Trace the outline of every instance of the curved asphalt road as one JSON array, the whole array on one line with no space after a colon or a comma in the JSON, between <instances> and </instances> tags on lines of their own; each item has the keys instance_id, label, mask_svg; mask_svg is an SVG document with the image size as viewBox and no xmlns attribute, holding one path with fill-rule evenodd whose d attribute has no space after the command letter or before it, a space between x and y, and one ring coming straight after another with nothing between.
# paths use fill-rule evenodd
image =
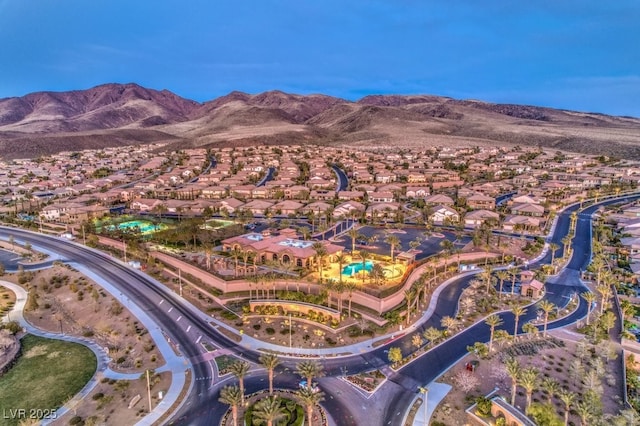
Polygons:
<instances>
[{"instance_id":1,"label":"curved asphalt road","mask_svg":"<svg viewBox=\"0 0 640 426\"><path fill-rule=\"evenodd\" d=\"M337 178L338 182L337 186L336 191L344 191L347 189L348 185L348 178L345 172L340 168L336 165L335 164L331 166Z\"/></svg>"},{"instance_id":2,"label":"curved asphalt road","mask_svg":"<svg viewBox=\"0 0 640 426\"><path fill-rule=\"evenodd\" d=\"M480 322L458 334L428 352L417 360L400 369L392 380L401 386L386 412L389 413L381 424L401 425L402 417L398 418L397 412L406 412L414 399L418 385L422 386L436 379L446 369L467 353L466 347L479 341L488 342L490 335L490 328L484 322ZM640 198L639 194L627 196L600 202L583 210L578 216L575 236L572 241L573 255L566 268L557 276L550 279L546 284L546 293L544 299L548 300L560 307L566 306L571 295L588 290L580 281L580 272L586 269L590 261L591 253L591 216L600 206L630 201ZM436 308L436 312L419 330L420 334L425 328L432 326L440 328L440 319L446 315L455 316L457 301L462 291L473 277L467 277L460 279L442 294ZM562 238L568 234L571 213L580 209L578 205L573 205L561 213L552 236L547 241L556 243L561 247L556 253L557 257L562 256ZM587 314L587 304L580 296L578 308L568 316L548 324L548 329L557 328L572 324ZM527 313L520 317L518 332L522 333L522 325L536 318L539 302L528 308ZM509 312L499 314L504 324L496 329L503 329L512 334L515 324L515 317ZM393 346L400 346L405 354L411 351L411 341L412 333L395 342ZM550 262L552 253L548 252L538 261L528 266L535 268Z\"/></svg>"},{"instance_id":3,"label":"curved asphalt road","mask_svg":"<svg viewBox=\"0 0 640 426\"><path fill-rule=\"evenodd\" d=\"M53 237L45 236L13 228L0 227L0 237L12 234L18 238L60 254L63 258L85 265L120 289L135 303L143 307L152 318L160 324L192 364L195 378L192 390L178 414L176 424L202 425L217 424L228 408L217 401L220 385L226 383L226 377L215 384L211 383L211 367L202 355L203 351L196 342L196 336L202 336L219 347L226 348L248 360L255 362L260 353L239 346L219 333L199 314L191 310L184 301L147 276L129 268L105 254ZM414 399L417 387L435 379L454 362L467 353L466 347L477 341L489 341L489 327L482 323L478 323L443 343L389 377L389 381L396 384L396 390L388 399L385 410L387 417L376 424L401 425L403 414ZM576 236L573 242L574 254L566 270L547 286L547 298L558 306L565 306L571 293L585 290L579 280L579 271L585 268L590 258L590 216L599 206L591 206L579 215ZM410 350L411 333L400 338L369 353L321 360L327 376L339 376L345 367L350 375L388 365L387 351L390 346L400 346L406 354ZM455 314L459 295L472 277L465 277L455 281L442 291L433 316L418 328L418 333L431 326L440 326L441 317ZM321 378L320 385L327 397L323 405L339 425L357 425L353 415L360 409L348 403L348 395L339 395L332 389L324 386ZM292 373L297 360L284 359L276 377L275 386L292 389L296 388L299 377ZM570 213L579 207L574 206L561 213L551 241L559 243L568 230ZM261 370L252 372L246 379L248 392L266 387L266 373ZM549 328L561 327L583 317L586 312L585 302L581 298L578 310L566 318L549 324ZM513 332L514 319L511 313L503 313L504 324L501 328ZM537 316L535 307L530 307L528 314L520 319L520 325ZM602 202L599 205L640 198L640 194ZM543 263L550 261L550 252L538 262ZM187 323L191 325L190 332L184 330ZM162 309L159 304L161 300L167 301ZM177 316L184 321L179 326Z\"/></svg>"}]
</instances>

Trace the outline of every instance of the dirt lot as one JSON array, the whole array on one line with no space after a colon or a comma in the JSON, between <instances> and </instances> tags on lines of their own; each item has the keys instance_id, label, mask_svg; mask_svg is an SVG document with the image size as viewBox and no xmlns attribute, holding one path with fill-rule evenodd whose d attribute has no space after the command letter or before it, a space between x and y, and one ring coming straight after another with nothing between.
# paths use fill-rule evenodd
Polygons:
<instances>
[{"instance_id":1,"label":"dirt lot","mask_svg":"<svg viewBox=\"0 0 640 426\"><path fill-rule=\"evenodd\" d=\"M559 385L579 395L585 392L584 376L593 366L596 359L602 360L605 373L601 380L603 413L617 414L623 407L620 402L622 397L622 370L620 358L606 360L603 349L607 347L604 343L596 347L590 345L582 346L575 341L561 340L565 346L549 349L542 349L536 354L515 356L522 368L535 367L539 372L537 390L533 391L532 402L547 402L547 396L539 384L544 378L553 378ZM463 391L456 376L464 371L467 363L477 359L471 355L465 357L436 381L452 385L452 389L438 406L431 421L439 421L447 425L461 425L469 422L465 409L472 405L476 397L489 394L497 386L497 393L509 400L511 389L511 380L506 373L503 360L507 356L507 348L513 345L500 348L490 359L480 361L473 375L478 379L478 384L469 392ZM518 386L515 402L516 406L523 409L527 403L524 388ZM564 405L557 396L552 396L552 402L560 418L564 417ZM580 424L580 420L576 413L572 410L568 420L574 424ZM583 368L581 376L573 372L579 361ZM531 343L531 341L524 339L517 344ZM583 400L580 396L575 401Z\"/></svg>"},{"instance_id":2,"label":"dirt lot","mask_svg":"<svg viewBox=\"0 0 640 426\"><path fill-rule=\"evenodd\" d=\"M163 365L164 360L144 327L120 304L96 284L77 271L63 265L57 265L51 268L33 273L28 273L21 279L19 274L5 274L2 279L16 283L24 281L23 286L36 295L35 304L31 299L27 304L26 319L34 326L49 331L81 336L91 339L108 348L112 361L109 366L113 370L125 373L144 373L146 369L152 370ZM66 424L76 415L82 417L87 424L133 424L148 412L146 379L126 380L114 380L103 378L97 387L70 412L55 423L61 425ZM166 392L171 382L171 373L163 373L152 377L152 398L154 407L159 401L158 392ZM142 398L129 410L128 405L137 394Z\"/></svg>"},{"instance_id":3,"label":"dirt lot","mask_svg":"<svg viewBox=\"0 0 640 426\"><path fill-rule=\"evenodd\" d=\"M24 317L33 325L44 330L86 337L90 338L109 350L109 354L113 361L110 365L112 369L124 372L141 372L148 368L152 369L161 366L164 362L147 331L124 307L97 285L77 271L62 265L57 265L51 268L33 273L24 273L27 281L22 285L30 291L30 297ZM7 274L2 278L15 283L21 281L19 274ZM31 298L36 295L36 304Z\"/></svg>"},{"instance_id":4,"label":"dirt lot","mask_svg":"<svg viewBox=\"0 0 640 426\"><path fill-rule=\"evenodd\" d=\"M67 425L73 417L78 416L84 420L86 425L133 425L149 412L146 377L142 376L137 380L115 380L103 378L100 382L85 399L70 412L56 421L55 425ZM171 383L171 374L167 372L152 376L150 381L153 408L159 403L159 392L166 393ZM133 401L136 402L129 408Z\"/></svg>"},{"instance_id":5,"label":"dirt lot","mask_svg":"<svg viewBox=\"0 0 640 426\"><path fill-rule=\"evenodd\" d=\"M4 316L11 309L15 303L16 298L14 293L3 287L0 287L0 317Z\"/></svg>"}]
</instances>

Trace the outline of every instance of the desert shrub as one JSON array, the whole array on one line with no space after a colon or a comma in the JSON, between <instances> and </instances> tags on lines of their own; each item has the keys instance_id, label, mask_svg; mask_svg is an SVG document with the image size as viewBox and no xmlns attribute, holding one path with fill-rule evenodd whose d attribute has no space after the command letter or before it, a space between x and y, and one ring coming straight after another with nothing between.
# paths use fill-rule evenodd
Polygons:
<instances>
[{"instance_id":1,"label":"desert shrub","mask_svg":"<svg viewBox=\"0 0 640 426\"><path fill-rule=\"evenodd\" d=\"M69 425L76 426L83 426L85 423L81 416L73 416L69 421Z\"/></svg>"},{"instance_id":2,"label":"desert shrub","mask_svg":"<svg viewBox=\"0 0 640 426\"><path fill-rule=\"evenodd\" d=\"M124 308L118 301L114 300L111 305L109 309L109 313L112 315L117 316L121 314L123 312Z\"/></svg>"},{"instance_id":3,"label":"desert shrub","mask_svg":"<svg viewBox=\"0 0 640 426\"><path fill-rule=\"evenodd\" d=\"M492 403L490 399L486 397L482 396L476 399L476 407L478 414L484 417L484 416L488 416L491 412Z\"/></svg>"}]
</instances>

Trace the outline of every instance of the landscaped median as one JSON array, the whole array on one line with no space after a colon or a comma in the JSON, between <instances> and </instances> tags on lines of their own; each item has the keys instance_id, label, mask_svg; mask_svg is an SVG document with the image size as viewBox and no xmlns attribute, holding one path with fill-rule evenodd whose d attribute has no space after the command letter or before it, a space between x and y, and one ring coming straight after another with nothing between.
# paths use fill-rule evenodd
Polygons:
<instances>
[{"instance_id":1,"label":"landscaped median","mask_svg":"<svg viewBox=\"0 0 640 426\"><path fill-rule=\"evenodd\" d=\"M96 356L89 348L76 343L39 337L32 335L26 335L21 340L22 354L14 366L0 379L0 423L7 426L17 425L26 420L37 419L55 419L56 409L63 405L83 388L95 373L97 366Z\"/></svg>"}]
</instances>

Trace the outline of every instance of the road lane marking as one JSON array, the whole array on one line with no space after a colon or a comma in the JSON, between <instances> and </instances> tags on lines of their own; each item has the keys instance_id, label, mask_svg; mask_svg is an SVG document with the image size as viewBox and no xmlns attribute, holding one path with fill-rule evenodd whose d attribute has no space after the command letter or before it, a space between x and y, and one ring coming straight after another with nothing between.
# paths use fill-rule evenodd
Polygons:
<instances>
[{"instance_id":1,"label":"road lane marking","mask_svg":"<svg viewBox=\"0 0 640 426\"><path fill-rule=\"evenodd\" d=\"M202 338L202 335L200 335L197 339L195 343L198 344Z\"/></svg>"},{"instance_id":2,"label":"road lane marking","mask_svg":"<svg viewBox=\"0 0 640 426\"><path fill-rule=\"evenodd\" d=\"M191 325L189 325L186 330L186 332L189 332L191 328Z\"/></svg>"},{"instance_id":3,"label":"road lane marking","mask_svg":"<svg viewBox=\"0 0 640 426\"><path fill-rule=\"evenodd\" d=\"M160 306L164 301L164 299L162 299L159 303Z\"/></svg>"},{"instance_id":4,"label":"road lane marking","mask_svg":"<svg viewBox=\"0 0 640 426\"><path fill-rule=\"evenodd\" d=\"M183 317L181 316L179 316L176 321L179 322L177 321L181 321L179 320Z\"/></svg>"},{"instance_id":5,"label":"road lane marking","mask_svg":"<svg viewBox=\"0 0 640 426\"><path fill-rule=\"evenodd\" d=\"M166 312L170 313L173 309L173 307L172 307Z\"/></svg>"}]
</instances>

